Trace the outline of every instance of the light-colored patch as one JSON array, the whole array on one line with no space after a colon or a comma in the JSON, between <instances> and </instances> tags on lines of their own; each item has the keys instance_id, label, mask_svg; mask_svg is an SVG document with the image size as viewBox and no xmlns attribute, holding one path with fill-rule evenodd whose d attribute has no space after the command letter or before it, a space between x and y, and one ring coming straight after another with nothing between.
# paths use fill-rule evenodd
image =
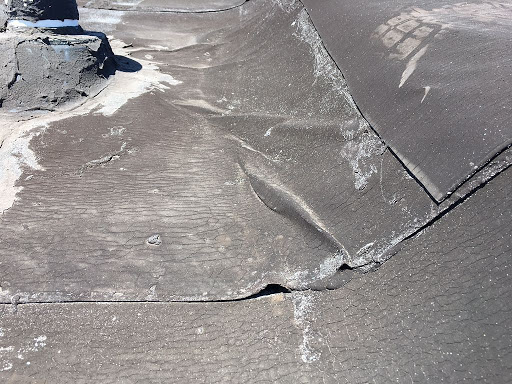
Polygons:
<instances>
[{"instance_id":1,"label":"light-colored patch","mask_svg":"<svg viewBox=\"0 0 512 384\"><path fill-rule=\"evenodd\" d=\"M309 45L314 61L314 76L317 78L323 78L326 82L332 86L334 92L342 96L351 108L353 110L357 110L354 100L350 94L345 80L341 72L338 68L325 48L321 39L306 10L304 8L299 14L295 24L296 28L295 36L302 41Z\"/></svg>"},{"instance_id":2,"label":"light-colored patch","mask_svg":"<svg viewBox=\"0 0 512 384\"><path fill-rule=\"evenodd\" d=\"M285 300L285 296L284 293L279 293L277 294L271 295L270 301L273 303L280 303L284 301Z\"/></svg>"},{"instance_id":3,"label":"light-colored patch","mask_svg":"<svg viewBox=\"0 0 512 384\"><path fill-rule=\"evenodd\" d=\"M11 361L9 359L9 355L11 355L14 350L14 346L8 346L6 347L0 347L0 371L7 371L11 369L12 369L13 365Z\"/></svg>"},{"instance_id":4,"label":"light-colored patch","mask_svg":"<svg viewBox=\"0 0 512 384\"><path fill-rule=\"evenodd\" d=\"M165 51L171 49L167 46L157 45L149 45L149 47L158 51Z\"/></svg>"},{"instance_id":5,"label":"light-colored patch","mask_svg":"<svg viewBox=\"0 0 512 384\"><path fill-rule=\"evenodd\" d=\"M241 139L234 135L226 135L225 138L228 139L238 142L242 148L243 148L259 155L271 162L276 162L276 159L269 156L261 151L258 150L251 146L245 141Z\"/></svg>"},{"instance_id":6,"label":"light-colored patch","mask_svg":"<svg viewBox=\"0 0 512 384\"><path fill-rule=\"evenodd\" d=\"M97 31L101 31L105 33L109 33L115 30L117 24L121 22L122 18L125 14L125 12L119 11L88 8L80 8L80 24L85 28L89 30Z\"/></svg>"},{"instance_id":7,"label":"light-colored patch","mask_svg":"<svg viewBox=\"0 0 512 384\"><path fill-rule=\"evenodd\" d=\"M24 169L44 170L37 162L37 156L29 147L31 139L39 134L53 122L73 117L92 113L107 116L113 115L130 100L153 90L164 92L172 86L181 84L181 81L174 79L171 75L161 73L156 63L146 60L138 59L142 67L138 72L125 72L117 71L107 87L96 96L77 103L63 106L58 111L45 114L26 120L21 120L17 115L9 113L0 113L0 120L4 123L0 128L0 212L4 212L11 207L16 200L16 196L23 189L16 184ZM132 49L121 41L113 39L110 43L115 53L124 56L130 56Z\"/></svg>"},{"instance_id":8,"label":"light-colored patch","mask_svg":"<svg viewBox=\"0 0 512 384\"><path fill-rule=\"evenodd\" d=\"M278 281L284 281L284 286L294 289L301 289L306 287L310 280L310 272L307 270L291 270L285 266L278 276Z\"/></svg>"},{"instance_id":9,"label":"light-colored patch","mask_svg":"<svg viewBox=\"0 0 512 384\"><path fill-rule=\"evenodd\" d=\"M433 44L450 30L500 28L512 28L512 3L500 1L488 1L479 3L470 3L464 2L446 5L438 8L427 10L416 7L404 12L390 19L385 23L378 26L374 31L371 38L380 42L390 51L388 58L396 60L409 60L399 82L401 88L418 67L418 62L426 54L428 44Z\"/></svg>"},{"instance_id":10,"label":"light-colored patch","mask_svg":"<svg viewBox=\"0 0 512 384\"><path fill-rule=\"evenodd\" d=\"M359 258L362 254L363 255L367 254L374 245L374 242L370 242L359 249L356 253L356 254Z\"/></svg>"},{"instance_id":11,"label":"light-colored patch","mask_svg":"<svg viewBox=\"0 0 512 384\"><path fill-rule=\"evenodd\" d=\"M407 38L398 44L396 48L399 53L396 57L400 60L407 57L421 44L421 40L411 37Z\"/></svg>"},{"instance_id":12,"label":"light-colored patch","mask_svg":"<svg viewBox=\"0 0 512 384\"><path fill-rule=\"evenodd\" d=\"M7 371L13 368L14 362L20 360L25 360L27 356L33 356L33 354L42 351L46 347L47 337L46 335L42 335L21 341L18 337L15 341L20 343L16 346L0 347L0 371ZM30 364L30 362L26 362L26 364Z\"/></svg>"},{"instance_id":13,"label":"light-colored patch","mask_svg":"<svg viewBox=\"0 0 512 384\"><path fill-rule=\"evenodd\" d=\"M289 13L296 9L300 6L300 3L296 0L272 0L272 3L276 5L286 12Z\"/></svg>"},{"instance_id":14,"label":"light-colored patch","mask_svg":"<svg viewBox=\"0 0 512 384\"><path fill-rule=\"evenodd\" d=\"M345 145L341 153L342 157L348 160L353 170L355 178L355 185L357 189L364 189L367 184L370 177L377 172L377 168L374 156L381 153L385 147L378 137L370 132L370 128L368 124L359 113L356 105L349 91L345 80L341 72L325 48L322 41L315 28L306 10L305 9L300 12L296 21L296 32L293 34L302 41L309 45L311 53L314 59L314 74L315 78L322 78L330 85L335 93L341 95L347 104L347 111L350 111L360 122L357 132L350 131L342 133L349 140ZM265 134L266 137L271 134L271 128Z\"/></svg>"},{"instance_id":15,"label":"light-colored patch","mask_svg":"<svg viewBox=\"0 0 512 384\"><path fill-rule=\"evenodd\" d=\"M357 135L353 136L353 139L347 141L340 151L341 156L348 161L352 168L355 179L354 182L355 189L361 190L366 187L372 175L378 173L377 163L374 159L375 156L382 155L386 148L385 144L372 132L366 127L367 123L363 122Z\"/></svg>"},{"instance_id":16,"label":"light-colored patch","mask_svg":"<svg viewBox=\"0 0 512 384\"><path fill-rule=\"evenodd\" d=\"M283 270L276 275L277 281L282 282L287 287L294 289L307 289L314 283L322 280L334 275L342 265L344 265L350 258L346 252L341 250L324 259L318 267L310 270L306 269L292 270L288 267L284 267Z\"/></svg>"},{"instance_id":17,"label":"light-colored patch","mask_svg":"<svg viewBox=\"0 0 512 384\"><path fill-rule=\"evenodd\" d=\"M0 127L0 141L2 144L0 148L0 212L3 212L11 207L15 200L17 193L21 191L22 187L15 185L22 174L24 169L44 170L39 164L35 153L29 148L32 138L41 134L45 130L45 125L37 127L39 130L28 133L27 130L21 129L16 130L15 128L10 131L4 131Z\"/></svg>"},{"instance_id":18,"label":"light-colored patch","mask_svg":"<svg viewBox=\"0 0 512 384\"><path fill-rule=\"evenodd\" d=\"M169 88L169 86L181 84L182 82L173 78L171 75L161 73L157 65L151 61L139 59L138 61L143 66L138 72L117 72L107 90L100 93L97 97L93 99L99 109L96 113L100 113L106 116L111 116L128 101L141 95L151 90L159 90L163 92ZM119 51L126 50L125 55L129 56L130 48L122 48L126 45L119 40L114 40L110 42L114 51Z\"/></svg>"},{"instance_id":19,"label":"light-colored patch","mask_svg":"<svg viewBox=\"0 0 512 384\"><path fill-rule=\"evenodd\" d=\"M218 114L223 115L229 114L231 111L229 110L220 108L209 103L208 101L199 99L191 99L187 100L177 100L173 101L174 104L184 106L188 106L195 107L206 110L206 111Z\"/></svg>"},{"instance_id":20,"label":"light-colored patch","mask_svg":"<svg viewBox=\"0 0 512 384\"><path fill-rule=\"evenodd\" d=\"M294 321L297 327L302 330L302 341L299 346L300 355L303 362L309 364L319 360L321 356L320 352L316 351L312 348L311 343L314 338L314 336L311 330L311 324L313 313L313 295L308 292L292 292L292 300L294 308Z\"/></svg>"},{"instance_id":21,"label":"light-colored patch","mask_svg":"<svg viewBox=\"0 0 512 384\"><path fill-rule=\"evenodd\" d=\"M34 351L38 351L40 349L45 347L47 338L45 335L42 335L35 338L34 339L34 346L32 350Z\"/></svg>"},{"instance_id":22,"label":"light-colored patch","mask_svg":"<svg viewBox=\"0 0 512 384\"><path fill-rule=\"evenodd\" d=\"M159 300L158 299L158 295L156 291L157 286L156 285L152 285L149 289L149 293L150 294L146 295L146 300L153 301Z\"/></svg>"},{"instance_id":23,"label":"light-colored patch","mask_svg":"<svg viewBox=\"0 0 512 384\"><path fill-rule=\"evenodd\" d=\"M121 6L134 8L140 4L144 0L137 0L121 1L117 1L115 0L111 2L112 7L113 6ZM85 6L90 6L89 3L93 3L94 2L90 2Z\"/></svg>"},{"instance_id":24,"label":"light-colored patch","mask_svg":"<svg viewBox=\"0 0 512 384\"><path fill-rule=\"evenodd\" d=\"M126 129L125 127L120 126L110 127L110 135L113 136L122 136Z\"/></svg>"},{"instance_id":25,"label":"light-colored patch","mask_svg":"<svg viewBox=\"0 0 512 384\"><path fill-rule=\"evenodd\" d=\"M362 272L367 272L377 263L381 263L387 260L386 252L394 247L402 241L409 235L414 232L415 229L407 229L398 235L393 232L390 239L388 239L377 247L373 248L374 243L371 243L371 246L366 246L362 248L357 253L347 264L353 268L360 268Z\"/></svg>"},{"instance_id":26,"label":"light-colored patch","mask_svg":"<svg viewBox=\"0 0 512 384\"><path fill-rule=\"evenodd\" d=\"M399 85L399 88L401 88L407 80L412 74L416 69L418 61L426 52L428 48L428 44L427 44L413 56L411 58L407 64L405 69L403 73L402 74Z\"/></svg>"},{"instance_id":27,"label":"light-colored patch","mask_svg":"<svg viewBox=\"0 0 512 384\"><path fill-rule=\"evenodd\" d=\"M76 27L79 25L79 21L70 19L60 20L52 20L48 19L46 20L40 20L33 22L25 20L9 20L7 24L7 28L23 29L26 28L53 28L72 27Z\"/></svg>"},{"instance_id":28,"label":"light-colored patch","mask_svg":"<svg viewBox=\"0 0 512 384\"><path fill-rule=\"evenodd\" d=\"M351 258L347 261L347 265L353 268L360 268L361 272L366 272L372 269L374 265L383 263L391 256L388 252L423 226L439 214L439 208L432 203L431 206L431 210L426 216L421 218L413 216L407 223L402 224L400 229L392 232L388 238L378 243L370 243L364 246ZM410 214L407 209L407 206L402 209Z\"/></svg>"},{"instance_id":29,"label":"light-colored patch","mask_svg":"<svg viewBox=\"0 0 512 384\"><path fill-rule=\"evenodd\" d=\"M336 252L333 256L326 259L322 262L318 270L319 271L315 271L316 278L319 280L329 277L335 274L345 261L345 257L343 252Z\"/></svg>"},{"instance_id":30,"label":"light-colored patch","mask_svg":"<svg viewBox=\"0 0 512 384\"><path fill-rule=\"evenodd\" d=\"M427 96L430 91L431 87L429 86L425 86L424 88L425 92L424 90L424 95L422 99L421 98L421 103L423 103L423 102Z\"/></svg>"}]
</instances>

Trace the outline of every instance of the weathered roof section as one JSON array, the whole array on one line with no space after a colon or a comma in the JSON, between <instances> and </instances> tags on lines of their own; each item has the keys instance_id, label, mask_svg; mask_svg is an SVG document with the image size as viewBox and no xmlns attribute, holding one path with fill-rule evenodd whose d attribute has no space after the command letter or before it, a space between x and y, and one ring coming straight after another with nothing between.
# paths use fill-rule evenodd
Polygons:
<instances>
[{"instance_id":1,"label":"weathered roof section","mask_svg":"<svg viewBox=\"0 0 512 384\"><path fill-rule=\"evenodd\" d=\"M131 11L135 10L147 12L209 12L225 11L239 6L246 2L247 0L162 0L78 0L79 6L85 6L89 8L93 8L111 10L124 10Z\"/></svg>"},{"instance_id":2,"label":"weathered roof section","mask_svg":"<svg viewBox=\"0 0 512 384\"><path fill-rule=\"evenodd\" d=\"M506 171L473 196L472 200L436 223L422 236L415 237L392 259L376 272L362 275L339 290L319 292L298 292L224 303L98 303L25 304L17 306L15 314L11 305L0 304L0 338L3 348L0 357L0 378L7 382L35 383L32 378L58 384L81 381L85 376L90 382L116 383L123 379L127 382L267 383L359 383L380 382L388 376L399 382L473 382L475 377L485 382L502 383L512 382L510 320L512 312L512 277L509 254L512 223L510 171Z\"/></svg>"},{"instance_id":3,"label":"weathered roof section","mask_svg":"<svg viewBox=\"0 0 512 384\"><path fill-rule=\"evenodd\" d=\"M291 0L251 0L236 9L189 13L81 8L83 28L108 32L116 59L116 73L100 93L50 113L0 109L0 383L70 382L325 383L411 382L480 381L499 383L512 382L510 315L512 311L510 260L512 221L512 171L508 151L503 152L441 203L436 204L383 143L356 108L342 74L331 59L301 3ZM73 53L56 46L59 56L73 59Z\"/></svg>"},{"instance_id":4,"label":"weathered roof section","mask_svg":"<svg viewBox=\"0 0 512 384\"><path fill-rule=\"evenodd\" d=\"M442 201L492 158L509 146L512 140L512 126L510 122L512 107L512 66L509 53L512 49L512 3L502 1L490 1L479 3L463 3L452 1L420 1L416 0L382 1L375 0L365 1L363 9L359 0L302 0L305 5L329 52L343 72L356 102L365 117L408 169L437 201Z\"/></svg>"},{"instance_id":5,"label":"weathered roof section","mask_svg":"<svg viewBox=\"0 0 512 384\"><path fill-rule=\"evenodd\" d=\"M240 9L198 14L155 13L81 9L83 27L109 31L119 70L105 90L73 110L10 123L0 155L6 170L2 175L0 199L2 214L0 258L3 263L1 301L8 302L17 296L21 301L126 300L230 300L249 296L274 283L293 289L339 287L352 277L347 267L367 270L387 260L404 240L418 232L459 201L456 195L437 206L410 176L359 114L341 73L327 53L304 8L298 4L262 0L245 3Z\"/></svg>"}]
</instances>

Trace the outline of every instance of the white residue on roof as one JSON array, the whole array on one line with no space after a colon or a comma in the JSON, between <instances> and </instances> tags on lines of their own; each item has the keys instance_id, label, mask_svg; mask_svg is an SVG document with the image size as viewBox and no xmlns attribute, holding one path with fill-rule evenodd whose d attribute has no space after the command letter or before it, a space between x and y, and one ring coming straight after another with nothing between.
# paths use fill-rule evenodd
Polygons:
<instances>
[{"instance_id":1,"label":"white residue on roof","mask_svg":"<svg viewBox=\"0 0 512 384\"><path fill-rule=\"evenodd\" d=\"M290 12L292 11L301 5L297 0L272 0L272 2L278 6L283 10L286 12Z\"/></svg>"},{"instance_id":2,"label":"white residue on roof","mask_svg":"<svg viewBox=\"0 0 512 384\"><path fill-rule=\"evenodd\" d=\"M79 20L66 19L64 20L39 20L35 22L24 20L9 20L7 24L7 28L51 28L74 27L79 27Z\"/></svg>"},{"instance_id":3,"label":"white residue on roof","mask_svg":"<svg viewBox=\"0 0 512 384\"><path fill-rule=\"evenodd\" d=\"M138 59L141 69L135 72L128 72L117 71L109 85L95 97L87 99L80 104L75 104L62 107L60 111L38 116L29 120L21 121L13 114L1 114L0 119L5 123L0 128L0 213L4 212L11 207L16 200L17 194L22 190L22 186L15 186L24 169L43 170L37 160L37 155L30 148L30 143L33 137L38 136L50 123L75 116L92 113L110 116L115 113L130 100L150 91L155 90L163 92L172 86L182 83L171 76L172 75L161 73L156 63L146 60ZM116 54L129 57L131 50L121 40L111 40L111 46Z\"/></svg>"},{"instance_id":4,"label":"white residue on roof","mask_svg":"<svg viewBox=\"0 0 512 384\"><path fill-rule=\"evenodd\" d=\"M80 19L82 26L88 30L101 31L104 33L109 33L115 30L117 24L121 22L123 15L124 17L125 12L119 11L98 9L88 8L80 8Z\"/></svg>"},{"instance_id":5,"label":"white residue on roof","mask_svg":"<svg viewBox=\"0 0 512 384\"><path fill-rule=\"evenodd\" d=\"M321 77L333 87L335 92L343 96L345 100L353 109L357 109L352 97L349 92L345 79L333 60L325 48L321 39L306 10L304 8L299 14L295 24L296 28L295 36L304 42L309 45L311 53L314 59L314 76L317 78Z\"/></svg>"},{"instance_id":6,"label":"white residue on roof","mask_svg":"<svg viewBox=\"0 0 512 384\"><path fill-rule=\"evenodd\" d=\"M30 143L33 137L40 135L46 126L38 126L39 130L28 133L26 129L14 129L6 135L0 128L0 213L3 212L12 206L16 198L16 194L21 191L22 187L16 185L17 181L23 173L23 169L43 170L39 164L36 155L30 148Z\"/></svg>"},{"instance_id":7,"label":"white residue on roof","mask_svg":"<svg viewBox=\"0 0 512 384\"><path fill-rule=\"evenodd\" d=\"M0 371L7 371L11 369L12 369L13 365L11 362L2 362L2 365L0 365Z\"/></svg>"},{"instance_id":8,"label":"white residue on roof","mask_svg":"<svg viewBox=\"0 0 512 384\"><path fill-rule=\"evenodd\" d=\"M158 67L155 63L148 60L137 59L142 68L136 72L124 72L118 71L108 88L91 101L95 104L94 108L99 107L98 113L108 116L112 115L129 100L137 97L151 90L158 90L163 92L171 86L181 84L182 82L173 78L173 76L166 74L160 72ZM124 56L129 56L130 50L121 40L111 40L111 46L115 52L124 53Z\"/></svg>"},{"instance_id":9,"label":"white residue on roof","mask_svg":"<svg viewBox=\"0 0 512 384\"><path fill-rule=\"evenodd\" d=\"M333 276L346 261L350 259L347 255L345 251L341 250L323 260L319 266L313 269L291 270L286 267L276 275L277 279L286 286L295 289L306 289L316 282L327 278Z\"/></svg>"},{"instance_id":10,"label":"white residue on roof","mask_svg":"<svg viewBox=\"0 0 512 384\"><path fill-rule=\"evenodd\" d=\"M365 122L361 119L361 125L358 133L343 146L340 153L342 157L348 161L352 168L355 179L354 184L356 189L361 190L365 188L370 178L373 174L378 173L377 163L373 157L382 154L386 148L385 144L379 139L377 135L373 133Z\"/></svg>"},{"instance_id":11,"label":"white residue on roof","mask_svg":"<svg viewBox=\"0 0 512 384\"><path fill-rule=\"evenodd\" d=\"M37 351L40 349L45 347L47 338L45 335L42 335L35 338L34 339L34 344L33 351Z\"/></svg>"},{"instance_id":12,"label":"white residue on roof","mask_svg":"<svg viewBox=\"0 0 512 384\"><path fill-rule=\"evenodd\" d=\"M313 297L311 293L307 292L292 292L292 298L294 309L294 320L297 327L302 330L302 340L299 346L299 348L301 359L304 363L312 363L316 361L320 358L321 354L320 352L316 351L312 348L311 343L314 339L314 336L311 330L311 324L313 308Z\"/></svg>"}]
</instances>

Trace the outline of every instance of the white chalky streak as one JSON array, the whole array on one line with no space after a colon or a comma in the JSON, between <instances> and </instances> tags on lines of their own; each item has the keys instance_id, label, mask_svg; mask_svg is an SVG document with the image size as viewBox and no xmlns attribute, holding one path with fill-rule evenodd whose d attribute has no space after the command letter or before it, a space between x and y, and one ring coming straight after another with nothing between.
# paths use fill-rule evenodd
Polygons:
<instances>
[{"instance_id":1,"label":"white chalky streak","mask_svg":"<svg viewBox=\"0 0 512 384\"><path fill-rule=\"evenodd\" d=\"M50 28L73 27L79 27L79 20L66 19L64 20L39 20L35 22L24 20L9 20L6 27L19 28Z\"/></svg>"}]
</instances>

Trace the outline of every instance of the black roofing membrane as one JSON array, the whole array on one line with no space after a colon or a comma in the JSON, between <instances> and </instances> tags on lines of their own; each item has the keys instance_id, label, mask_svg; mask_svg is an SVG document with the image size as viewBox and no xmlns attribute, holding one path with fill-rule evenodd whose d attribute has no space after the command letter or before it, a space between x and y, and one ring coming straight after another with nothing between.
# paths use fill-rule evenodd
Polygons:
<instances>
[{"instance_id":1,"label":"black roofing membrane","mask_svg":"<svg viewBox=\"0 0 512 384\"><path fill-rule=\"evenodd\" d=\"M30 1L14 0L4 1L5 9L8 13L11 19L17 19L35 22L42 20L77 20L79 16L76 2L72 0L65 0L57 3L55 0L34 0ZM3 10L0 6L0 14Z\"/></svg>"},{"instance_id":2,"label":"black roofing membrane","mask_svg":"<svg viewBox=\"0 0 512 384\"><path fill-rule=\"evenodd\" d=\"M291 0L81 0L80 27L57 31L5 29L0 35L0 141L0 383L303 383L371 383L512 382L512 262L512 148L501 150L511 131L490 131L478 142L479 127L474 120L509 102L507 80L500 84L508 51L487 71L467 53L485 39L493 42L510 24L497 16L509 9L495 2L456 4L443 8L426 0L424 8L411 10L394 0L392 13L379 10L386 3L306 2L323 10L324 20L310 8L325 40L321 39L302 2ZM477 157L493 158L442 201L434 200L434 174L454 176L468 160L478 168ZM441 107L471 109L478 100L482 110L447 122ZM452 168L434 168L443 144L451 150ZM382 24L376 39L363 54L363 39ZM422 39L401 61L396 52L416 44L407 38L420 35ZM470 138L480 152L460 160ZM357 45L338 51L332 47L345 45L349 28ZM454 40L467 38L480 28L475 44L461 45ZM388 132L378 124L403 119ZM7 20L4 2L0 1L0 24ZM424 144L441 131L436 146ZM398 115L384 105L411 111ZM420 53L414 65L403 75L411 58ZM403 12L415 12L413 16L389 20ZM493 77L495 92L482 82ZM467 68L455 55L466 54ZM498 143L486 150L487 138ZM453 53L443 44L454 43ZM475 18L471 26L460 21ZM475 99L476 90L487 91Z\"/></svg>"},{"instance_id":3,"label":"black roofing membrane","mask_svg":"<svg viewBox=\"0 0 512 384\"><path fill-rule=\"evenodd\" d=\"M22 162L13 200L0 196L3 211L0 232L0 260L3 272L0 300L9 303L14 296L23 302L91 300L164 300L198 301L239 299L256 293L271 283L294 289L320 289L340 287L353 277L350 268L366 271L385 262L407 238L422 229L466 195L508 166L511 154L504 153L478 177L441 204L436 204L391 152L359 112L341 71L330 57L301 2L253 0L233 9L202 13L122 11L80 8L82 27L106 32L118 61L118 71L106 88L88 102L100 104L83 114L80 109L49 120L10 147L5 142L1 152Z\"/></svg>"},{"instance_id":4,"label":"black roofing membrane","mask_svg":"<svg viewBox=\"0 0 512 384\"><path fill-rule=\"evenodd\" d=\"M380 136L437 201L443 200L487 161L510 145L512 138L512 124L510 124L512 87L512 61L510 55L512 48L512 1L471 2L402 0L396 1L364 1L364 8L359 0L303 0L311 17L327 49L343 72L355 101L365 117Z\"/></svg>"}]
</instances>

